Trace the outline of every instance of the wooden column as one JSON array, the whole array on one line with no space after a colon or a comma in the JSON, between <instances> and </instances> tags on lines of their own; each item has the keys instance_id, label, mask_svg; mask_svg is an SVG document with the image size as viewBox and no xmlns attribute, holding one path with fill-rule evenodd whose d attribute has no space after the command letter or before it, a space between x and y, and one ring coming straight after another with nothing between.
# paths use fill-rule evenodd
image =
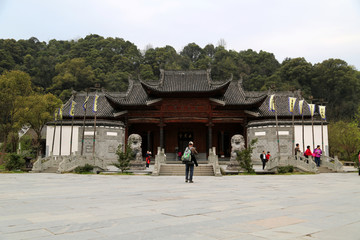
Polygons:
<instances>
[{"instance_id":1,"label":"wooden column","mask_svg":"<svg viewBox=\"0 0 360 240\"><path fill-rule=\"evenodd\" d=\"M151 143L150 145L151 137L151 131L147 131L147 151L150 151Z\"/></svg>"},{"instance_id":2,"label":"wooden column","mask_svg":"<svg viewBox=\"0 0 360 240\"><path fill-rule=\"evenodd\" d=\"M159 129L160 131L160 137L159 135L160 139L160 147L163 148L164 148L164 128L165 124L163 123L163 119L160 119Z\"/></svg>"},{"instance_id":3,"label":"wooden column","mask_svg":"<svg viewBox=\"0 0 360 240\"><path fill-rule=\"evenodd\" d=\"M207 124L208 128L208 147L209 149L212 148L212 126L213 126L212 122L210 122Z\"/></svg>"},{"instance_id":4,"label":"wooden column","mask_svg":"<svg viewBox=\"0 0 360 240\"><path fill-rule=\"evenodd\" d=\"M219 153L222 155L226 154L224 152L224 131L221 131L221 141L220 146L221 148Z\"/></svg>"}]
</instances>

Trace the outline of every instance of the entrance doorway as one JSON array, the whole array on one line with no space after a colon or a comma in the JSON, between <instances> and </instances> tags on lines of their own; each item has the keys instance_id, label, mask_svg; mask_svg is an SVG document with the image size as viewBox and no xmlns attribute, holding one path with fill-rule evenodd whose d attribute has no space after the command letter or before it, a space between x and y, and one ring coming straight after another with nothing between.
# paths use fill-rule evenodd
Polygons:
<instances>
[{"instance_id":1,"label":"entrance doorway","mask_svg":"<svg viewBox=\"0 0 360 240\"><path fill-rule=\"evenodd\" d=\"M178 144L179 148L178 152L179 150L183 155L183 152L188 145L189 141L193 141L194 137L193 139L193 132L179 132L178 135Z\"/></svg>"}]
</instances>

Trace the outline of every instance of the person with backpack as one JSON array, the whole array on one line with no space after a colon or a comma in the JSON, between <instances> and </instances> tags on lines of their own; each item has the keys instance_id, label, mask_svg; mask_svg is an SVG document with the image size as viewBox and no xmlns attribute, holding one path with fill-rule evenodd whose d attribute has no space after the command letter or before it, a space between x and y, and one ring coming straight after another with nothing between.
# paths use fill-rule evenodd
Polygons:
<instances>
[{"instance_id":1,"label":"person with backpack","mask_svg":"<svg viewBox=\"0 0 360 240\"><path fill-rule=\"evenodd\" d=\"M188 147L186 148L182 157L183 163L185 163L186 167L185 172L185 182L193 183L193 177L194 165L198 166L197 160L196 159L195 154L199 154L198 153L193 145L193 143L194 142L190 141Z\"/></svg>"}]
</instances>

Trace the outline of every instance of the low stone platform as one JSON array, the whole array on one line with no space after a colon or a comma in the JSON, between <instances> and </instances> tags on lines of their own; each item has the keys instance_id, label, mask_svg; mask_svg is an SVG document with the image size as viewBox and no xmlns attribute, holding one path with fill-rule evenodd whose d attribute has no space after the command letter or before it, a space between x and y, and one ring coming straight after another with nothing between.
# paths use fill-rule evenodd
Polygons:
<instances>
[{"instance_id":1,"label":"low stone platform","mask_svg":"<svg viewBox=\"0 0 360 240\"><path fill-rule=\"evenodd\" d=\"M184 183L184 176L106 175L97 174L91 175L36 173L28 174L0 174L0 239L5 240L35 239L40 240L65 240L72 239L83 240L146 239L246 239L256 240L273 239L327 239L359 239L359 231L360 214L357 208L360 199L359 190L360 176L356 173L328 173L309 175L254 175L211 177L194 177L195 183Z\"/></svg>"}]
</instances>

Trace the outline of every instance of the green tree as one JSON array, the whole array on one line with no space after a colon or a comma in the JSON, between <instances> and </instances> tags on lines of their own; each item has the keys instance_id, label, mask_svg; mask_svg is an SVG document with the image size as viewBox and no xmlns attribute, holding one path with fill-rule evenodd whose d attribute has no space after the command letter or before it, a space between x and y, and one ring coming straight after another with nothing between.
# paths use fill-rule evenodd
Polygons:
<instances>
[{"instance_id":1,"label":"green tree","mask_svg":"<svg viewBox=\"0 0 360 240\"><path fill-rule=\"evenodd\" d=\"M84 59L80 58L76 58L69 60L67 60L63 63L56 65L55 69L58 74L53 79L53 84L48 90L56 94L56 95L60 95L62 91L72 89L76 91L80 91L89 87L94 86L95 80L95 76L91 67L86 64Z\"/></svg>"},{"instance_id":2,"label":"green tree","mask_svg":"<svg viewBox=\"0 0 360 240\"><path fill-rule=\"evenodd\" d=\"M360 91L360 80L358 77L358 72L350 66L345 61L338 59L329 59L314 65L314 76L312 80L312 94L315 99L323 99L327 100L327 115L330 120L347 119L351 119L354 115L360 102L358 95Z\"/></svg>"},{"instance_id":3,"label":"green tree","mask_svg":"<svg viewBox=\"0 0 360 240\"><path fill-rule=\"evenodd\" d=\"M31 83L30 76L26 73L19 71L13 71L7 72L6 70L0 77L0 130L3 134L3 141L2 152L5 153L5 149L7 144L8 137L11 132L16 132L22 127L22 123L19 118L19 113L22 108L24 103L24 99L32 93ZM0 165L3 159L3 154L2 154L0 158Z\"/></svg>"},{"instance_id":4,"label":"green tree","mask_svg":"<svg viewBox=\"0 0 360 240\"><path fill-rule=\"evenodd\" d=\"M349 122L341 121L336 122L329 123L329 136L330 156L337 156L343 160L350 161L354 159L354 155L358 154L360 143L360 132L358 126L358 122L354 121Z\"/></svg>"},{"instance_id":5,"label":"green tree","mask_svg":"<svg viewBox=\"0 0 360 240\"><path fill-rule=\"evenodd\" d=\"M123 151L122 146L120 143L116 152L116 153L118 156L118 163L114 163L113 165L120 169L122 173L130 168L129 167L130 162L133 158L133 156L131 148L129 144L128 143L125 147L125 151Z\"/></svg>"},{"instance_id":6,"label":"green tree","mask_svg":"<svg viewBox=\"0 0 360 240\"><path fill-rule=\"evenodd\" d=\"M36 134L36 140L35 142L37 151L36 152L36 159L40 154L41 148L41 133L46 123L52 120L55 109L59 108L62 104L61 100L49 92L48 94L44 95L40 95L38 94L29 96L25 99L24 106L21 113L20 113L23 119L23 122L32 128Z\"/></svg>"},{"instance_id":7,"label":"green tree","mask_svg":"<svg viewBox=\"0 0 360 240\"><path fill-rule=\"evenodd\" d=\"M239 161L240 169L238 170L243 169L248 173L254 173L253 165L251 160L251 156L254 148L254 146L258 140L259 139L253 139L250 143L248 147L241 151L238 151L237 154L238 155L237 159L238 163Z\"/></svg>"}]
</instances>

